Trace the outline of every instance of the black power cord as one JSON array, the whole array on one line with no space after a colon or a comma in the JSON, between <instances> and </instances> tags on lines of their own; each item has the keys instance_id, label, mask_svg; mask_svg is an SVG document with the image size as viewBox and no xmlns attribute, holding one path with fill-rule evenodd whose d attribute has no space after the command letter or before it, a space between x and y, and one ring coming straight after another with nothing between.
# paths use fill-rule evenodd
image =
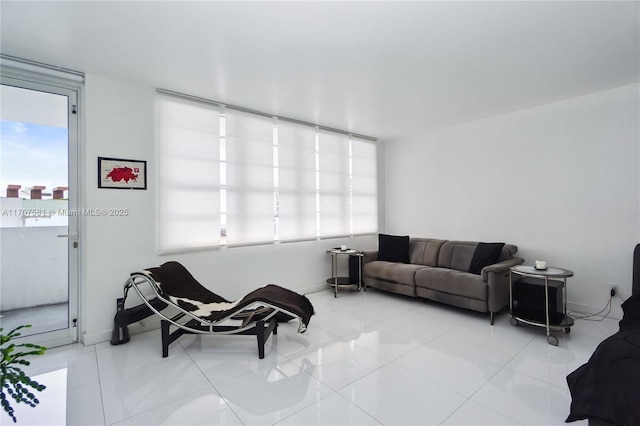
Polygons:
<instances>
[{"instance_id":1,"label":"black power cord","mask_svg":"<svg viewBox=\"0 0 640 426\"><path fill-rule=\"evenodd\" d=\"M596 313L592 314L583 314L570 312L570 315L575 319L580 319L590 321L603 321L609 314L611 312L612 300L615 295L615 289L611 289L609 298L604 308L600 311ZM601 318L593 319L591 318L602 314L606 309L608 311Z\"/></svg>"}]
</instances>

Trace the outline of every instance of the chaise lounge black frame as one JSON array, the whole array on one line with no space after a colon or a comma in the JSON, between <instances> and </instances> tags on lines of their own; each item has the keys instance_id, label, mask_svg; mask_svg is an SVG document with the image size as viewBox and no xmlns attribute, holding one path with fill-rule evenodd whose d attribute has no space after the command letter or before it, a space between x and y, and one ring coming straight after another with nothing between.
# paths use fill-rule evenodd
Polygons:
<instances>
[{"instance_id":1,"label":"chaise lounge black frame","mask_svg":"<svg viewBox=\"0 0 640 426\"><path fill-rule=\"evenodd\" d=\"M304 333L311 317L314 313L313 307L306 297L287 289L271 284L260 288L233 302L227 300L205 288L178 262L167 262L161 266L132 273L124 284L124 297L118 306L123 308L129 290L133 289L145 304L130 309L132 319L137 321L154 313L161 317L162 357L168 357L169 345L185 334L220 335L255 335L257 339L259 359L265 358L265 344L271 334L277 335L278 321L288 321L295 318L299 321L298 333ZM121 309L116 315L116 332L123 323L131 323L124 319L118 319L118 314L128 311ZM178 313L170 316L163 311L169 306ZM113 344L124 343L129 339L127 335L126 340L123 339ZM170 331L173 325L177 330Z\"/></svg>"}]
</instances>

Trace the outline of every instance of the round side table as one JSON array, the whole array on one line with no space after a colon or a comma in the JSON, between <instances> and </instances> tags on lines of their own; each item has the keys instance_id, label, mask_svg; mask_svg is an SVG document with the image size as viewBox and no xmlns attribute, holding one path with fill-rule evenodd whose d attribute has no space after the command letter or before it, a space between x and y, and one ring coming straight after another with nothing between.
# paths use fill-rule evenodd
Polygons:
<instances>
[{"instance_id":1,"label":"round side table","mask_svg":"<svg viewBox=\"0 0 640 426\"><path fill-rule=\"evenodd\" d=\"M325 281L334 288L334 297L337 297L337 292L338 286L349 285L357 285L357 291L363 288L362 277L362 259L365 255L363 253L354 249L350 249L342 250L338 248L330 249L325 252L332 256L332 276ZM345 256L358 256L358 273L357 280L355 280L351 277L342 277L338 276L338 257ZM364 289L366 290L366 285Z\"/></svg>"},{"instance_id":2,"label":"round side table","mask_svg":"<svg viewBox=\"0 0 640 426\"><path fill-rule=\"evenodd\" d=\"M516 326L521 322L531 325L544 327L546 331L548 344L558 346L558 338L550 334L552 330L563 330L567 333L571 332L570 328L574 323L574 319L567 314L566 289L567 278L575 274L571 271L566 269L551 267L544 269L538 269L533 266L519 265L510 268L509 282L510 286L510 304L511 324ZM518 286L544 287L544 306L525 309L518 306L524 300L515 300L513 274L522 277L517 283ZM554 288L562 294L562 312L550 313L550 288Z\"/></svg>"}]
</instances>

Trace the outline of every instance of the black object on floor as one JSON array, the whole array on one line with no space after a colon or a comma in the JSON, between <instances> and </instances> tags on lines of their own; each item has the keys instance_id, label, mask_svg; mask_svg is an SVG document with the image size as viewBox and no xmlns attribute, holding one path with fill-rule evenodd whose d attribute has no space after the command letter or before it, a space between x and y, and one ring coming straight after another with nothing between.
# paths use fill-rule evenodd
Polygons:
<instances>
[{"instance_id":1,"label":"black object on floor","mask_svg":"<svg viewBox=\"0 0 640 426\"><path fill-rule=\"evenodd\" d=\"M526 277L513 284L513 315L537 322L546 323L545 312L545 290L544 279ZM549 319L551 325L560 323L564 318L562 300L562 281L557 281L549 280Z\"/></svg>"}]
</instances>

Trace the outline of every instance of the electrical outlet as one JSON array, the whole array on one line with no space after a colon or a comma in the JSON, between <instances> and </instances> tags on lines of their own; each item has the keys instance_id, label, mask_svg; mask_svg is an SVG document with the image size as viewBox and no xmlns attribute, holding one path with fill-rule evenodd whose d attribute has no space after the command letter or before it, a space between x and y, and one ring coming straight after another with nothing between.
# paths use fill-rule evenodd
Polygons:
<instances>
[{"instance_id":1,"label":"electrical outlet","mask_svg":"<svg viewBox=\"0 0 640 426\"><path fill-rule=\"evenodd\" d=\"M618 291L618 286L615 284L610 284L609 287L610 292L610 296L614 296L617 295Z\"/></svg>"}]
</instances>

